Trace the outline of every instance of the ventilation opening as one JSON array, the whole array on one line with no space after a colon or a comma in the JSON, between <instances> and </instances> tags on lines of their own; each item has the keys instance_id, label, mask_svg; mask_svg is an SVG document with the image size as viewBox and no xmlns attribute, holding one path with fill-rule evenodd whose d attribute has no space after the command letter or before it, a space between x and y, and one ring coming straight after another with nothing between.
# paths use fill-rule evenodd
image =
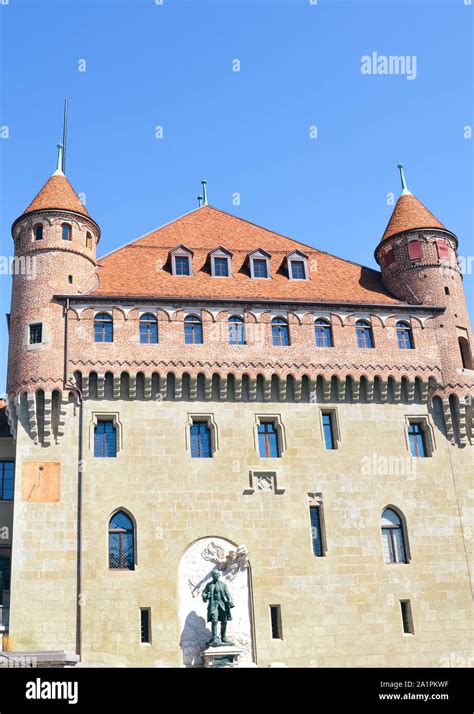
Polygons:
<instances>
[{"instance_id":1,"label":"ventilation opening","mask_svg":"<svg viewBox=\"0 0 474 714\"><path fill-rule=\"evenodd\" d=\"M281 605L270 605L271 628L272 632L272 639L283 639L282 633L281 612Z\"/></svg>"},{"instance_id":2,"label":"ventilation opening","mask_svg":"<svg viewBox=\"0 0 474 714\"><path fill-rule=\"evenodd\" d=\"M404 634L414 634L414 629L412 613L411 604L410 600L402 600L400 601L403 630Z\"/></svg>"},{"instance_id":3,"label":"ventilation opening","mask_svg":"<svg viewBox=\"0 0 474 714\"><path fill-rule=\"evenodd\" d=\"M68 282L69 284L73 284L73 277L74 276L70 275L68 277Z\"/></svg>"},{"instance_id":4,"label":"ventilation opening","mask_svg":"<svg viewBox=\"0 0 474 714\"><path fill-rule=\"evenodd\" d=\"M450 290L449 287L445 286L444 289L446 295L449 295L450 294Z\"/></svg>"},{"instance_id":5,"label":"ventilation opening","mask_svg":"<svg viewBox=\"0 0 474 714\"><path fill-rule=\"evenodd\" d=\"M463 369L473 369L469 343L465 337L459 337L459 347L461 356L462 364Z\"/></svg>"},{"instance_id":6,"label":"ventilation opening","mask_svg":"<svg viewBox=\"0 0 474 714\"><path fill-rule=\"evenodd\" d=\"M142 644L147 644L151 643L151 612L150 608L140 608L140 640Z\"/></svg>"}]
</instances>

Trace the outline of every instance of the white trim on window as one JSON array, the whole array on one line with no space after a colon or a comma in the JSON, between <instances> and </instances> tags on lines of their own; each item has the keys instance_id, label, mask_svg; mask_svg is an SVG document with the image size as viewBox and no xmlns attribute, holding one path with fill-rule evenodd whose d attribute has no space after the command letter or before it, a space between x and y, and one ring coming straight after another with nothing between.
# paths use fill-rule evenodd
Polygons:
<instances>
[{"instance_id":1,"label":"white trim on window","mask_svg":"<svg viewBox=\"0 0 474 714\"><path fill-rule=\"evenodd\" d=\"M271 279L270 264L270 260L271 254L262 249L259 249L249 254L250 268L250 275L252 279ZM264 260L266 263L266 270L267 274L266 277L260 277L255 275L254 268L254 260Z\"/></svg>"},{"instance_id":2,"label":"white trim on window","mask_svg":"<svg viewBox=\"0 0 474 714\"><path fill-rule=\"evenodd\" d=\"M299 250L296 250L286 256L287 264L288 276L290 280L309 280L308 263L308 256ZM304 274L304 278L297 278L293 277L292 270L292 263L294 262L303 263Z\"/></svg>"}]
</instances>

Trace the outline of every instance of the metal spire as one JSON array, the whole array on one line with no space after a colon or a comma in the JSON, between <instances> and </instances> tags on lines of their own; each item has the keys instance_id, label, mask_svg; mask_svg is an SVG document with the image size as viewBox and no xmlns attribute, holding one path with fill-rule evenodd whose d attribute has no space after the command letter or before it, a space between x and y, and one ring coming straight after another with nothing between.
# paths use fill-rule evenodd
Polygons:
<instances>
[{"instance_id":1,"label":"metal spire","mask_svg":"<svg viewBox=\"0 0 474 714\"><path fill-rule=\"evenodd\" d=\"M197 196L198 203L198 207L201 207L202 205L203 200L203 196Z\"/></svg>"},{"instance_id":2,"label":"metal spire","mask_svg":"<svg viewBox=\"0 0 474 714\"><path fill-rule=\"evenodd\" d=\"M410 191L408 190L404 173L403 168L403 164L399 163L397 166L400 172L400 176L401 180L402 188L401 196L408 195L412 195Z\"/></svg>"},{"instance_id":3,"label":"metal spire","mask_svg":"<svg viewBox=\"0 0 474 714\"><path fill-rule=\"evenodd\" d=\"M207 188L207 181L204 179L201 181L203 189L202 192L203 204L204 206L208 205Z\"/></svg>"},{"instance_id":4,"label":"metal spire","mask_svg":"<svg viewBox=\"0 0 474 714\"><path fill-rule=\"evenodd\" d=\"M63 146L60 142L57 146L58 150L57 166L56 170L53 175L58 175L63 176L64 174L62 169L63 165Z\"/></svg>"},{"instance_id":5,"label":"metal spire","mask_svg":"<svg viewBox=\"0 0 474 714\"><path fill-rule=\"evenodd\" d=\"M63 127L63 138L62 143L63 147L62 166L62 171L65 175L66 167L66 157L67 135L67 131L68 109L68 100L69 99L65 98L64 103Z\"/></svg>"}]
</instances>

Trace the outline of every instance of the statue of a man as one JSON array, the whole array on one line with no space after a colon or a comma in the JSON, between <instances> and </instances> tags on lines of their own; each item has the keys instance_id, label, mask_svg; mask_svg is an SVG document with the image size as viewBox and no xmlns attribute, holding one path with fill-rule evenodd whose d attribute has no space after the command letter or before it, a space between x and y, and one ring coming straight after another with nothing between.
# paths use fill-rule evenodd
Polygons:
<instances>
[{"instance_id":1,"label":"statue of a man","mask_svg":"<svg viewBox=\"0 0 474 714\"><path fill-rule=\"evenodd\" d=\"M209 644L212 646L218 646L221 644L234 644L226 639L226 633L227 621L232 619L230 609L234 607L233 602L226 584L220 580L220 572L218 568L214 568L211 575L212 579L205 587L202 595L203 601L208 603L207 610L207 621L211 623L212 636ZM221 634L220 641L217 635L217 630L218 622L221 622Z\"/></svg>"}]
</instances>

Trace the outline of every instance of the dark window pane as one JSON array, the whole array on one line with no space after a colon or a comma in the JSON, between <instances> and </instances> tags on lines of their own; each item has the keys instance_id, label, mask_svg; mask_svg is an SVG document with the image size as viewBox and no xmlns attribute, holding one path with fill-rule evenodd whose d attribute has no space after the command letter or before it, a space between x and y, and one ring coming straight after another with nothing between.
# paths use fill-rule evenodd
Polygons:
<instances>
[{"instance_id":1,"label":"dark window pane","mask_svg":"<svg viewBox=\"0 0 474 714\"><path fill-rule=\"evenodd\" d=\"M335 444L333 424L333 413L323 413L322 417L324 438L326 449L335 449Z\"/></svg>"},{"instance_id":2,"label":"dark window pane","mask_svg":"<svg viewBox=\"0 0 474 714\"><path fill-rule=\"evenodd\" d=\"M62 239L65 240L70 240L71 238L71 226L68 224L62 224Z\"/></svg>"},{"instance_id":3,"label":"dark window pane","mask_svg":"<svg viewBox=\"0 0 474 714\"><path fill-rule=\"evenodd\" d=\"M191 452L191 456L197 458L212 458L211 433L207 422L195 422L191 425L190 432Z\"/></svg>"},{"instance_id":4,"label":"dark window pane","mask_svg":"<svg viewBox=\"0 0 474 714\"><path fill-rule=\"evenodd\" d=\"M116 428L112 421L99 421L95 427L94 432L94 457L115 457L117 453L117 441Z\"/></svg>"},{"instance_id":5,"label":"dark window pane","mask_svg":"<svg viewBox=\"0 0 474 714\"><path fill-rule=\"evenodd\" d=\"M280 458L280 449L278 433L275 424L272 422L263 422L259 424L258 433L259 453L262 458Z\"/></svg>"},{"instance_id":6,"label":"dark window pane","mask_svg":"<svg viewBox=\"0 0 474 714\"><path fill-rule=\"evenodd\" d=\"M95 342L109 343L113 342L113 321L111 316L105 313L103 313L96 316L94 322L94 330Z\"/></svg>"},{"instance_id":7,"label":"dark window pane","mask_svg":"<svg viewBox=\"0 0 474 714\"><path fill-rule=\"evenodd\" d=\"M398 514L392 509L385 509L382 515L381 524L382 522L382 535L383 549L385 562L390 563L407 563L402 523Z\"/></svg>"},{"instance_id":8,"label":"dark window pane","mask_svg":"<svg viewBox=\"0 0 474 714\"><path fill-rule=\"evenodd\" d=\"M412 334L410 326L405 323L398 322L396 326L398 345L400 349L412 349L413 347Z\"/></svg>"},{"instance_id":9,"label":"dark window pane","mask_svg":"<svg viewBox=\"0 0 474 714\"><path fill-rule=\"evenodd\" d=\"M310 515L311 529L313 552L314 556L322 557L323 555L322 539L321 534L320 509L319 506L310 506Z\"/></svg>"},{"instance_id":10,"label":"dark window pane","mask_svg":"<svg viewBox=\"0 0 474 714\"><path fill-rule=\"evenodd\" d=\"M373 348L373 343L371 327L367 324L362 322L357 322L356 325L357 343L359 348Z\"/></svg>"},{"instance_id":11,"label":"dark window pane","mask_svg":"<svg viewBox=\"0 0 474 714\"><path fill-rule=\"evenodd\" d=\"M157 320L152 314L148 315L143 315L140 319L140 343L145 344L158 343L158 327Z\"/></svg>"},{"instance_id":12,"label":"dark window pane","mask_svg":"<svg viewBox=\"0 0 474 714\"><path fill-rule=\"evenodd\" d=\"M267 261L264 259L253 259L253 276L256 278L267 278L268 276Z\"/></svg>"},{"instance_id":13,"label":"dark window pane","mask_svg":"<svg viewBox=\"0 0 474 714\"><path fill-rule=\"evenodd\" d=\"M326 321L322 320L316 320L315 325L315 338L317 347L331 347L332 345L331 327Z\"/></svg>"},{"instance_id":14,"label":"dark window pane","mask_svg":"<svg viewBox=\"0 0 474 714\"><path fill-rule=\"evenodd\" d=\"M415 457L426 457L427 453L425 436L422 424L415 422L410 422L408 429L410 447L411 455Z\"/></svg>"},{"instance_id":15,"label":"dark window pane","mask_svg":"<svg viewBox=\"0 0 474 714\"><path fill-rule=\"evenodd\" d=\"M306 279L305 270L305 266L304 261L299 261L294 260L290 261L291 265L291 275L293 279Z\"/></svg>"},{"instance_id":16,"label":"dark window pane","mask_svg":"<svg viewBox=\"0 0 474 714\"><path fill-rule=\"evenodd\" d=\"M38 344L42 343L42 323L30 325L30 344Z\"/></svg>"},{"instance_id":17,"label":"dark window pane","mask_svg":"<svg viewBox=\"0 0 474 714\"><path fill-rule=\"evenodd\" d=\"M228 277L229 273L228 262L228 258L220 258L216 257L214 260L214 276Z\"/></svg>"},{"instance_id":18,"label":"dark window pane","mask_svg":"<svg viewBox=\"0 0 474 714\"><path fill-rule=\"evenodd\" d=\"M38 240L42 240L43 238L43 226L42 224L38 224L35 228L35 239Z\"/></svg>"},{"instance_id":19,"label":"dark window pane","mask_svg":"<svg viewBox=\"0 0 474 714\"><path fill-rule=\"evenodd\" d=\"M141 629L140 633L141 643L151 643L151 628L150 626L151 622L150 610L147 608L140 608L140 621Z\"/></svg>"},{"instance_id":20,"label":"dark window pane","mask_svg":"<svg viewBox=\"0 0 474 714\"><path fill-rule=\"evenodd\" d=\"M272 339L273 345L278 346L289 346L289 330L288 325L285 320L278 318L272 319Z\"/></svg>"},{"instance_id":21,"label":"dark window pane","mask_svg":"<svg viewBox=\"0 0 474 714\"><path fill-rule=\"evenodd\" d=\"M189 257L185 256L175 256L175 267L176 275L190 275L190 264Z\"/></svg>"},{"instance_id":22,"label":"dark window pane","mask_svg":"<svg viewBox=\"0 0 474 714\"><path fill-rule=\"evenodd\" d=\"M271 621L272 639L282 639L281 611L280 605L271 605L270 608Z\"/></svg>"},{"instance_id":23,"label":"dark window pane","mask_svg":"<svg viewBox=\"0 0 474 714\"><path fill-rule=\"evenodd\" d=\"M119 511L110 519L109 526L109 568L129 569L133 571L135 562L134 553L134 528L132 520L126 513Z\"/></svg>"},{"instance_id":24,"label":"dark window pane","mask_svg":"<svg viewBox=\"0 0 474 714\"><path fill-rule=\"evenodd\" d=\"M0 500L13 500L14 471L14 461L0 461Z\"/></svg>"}]
</instances>

